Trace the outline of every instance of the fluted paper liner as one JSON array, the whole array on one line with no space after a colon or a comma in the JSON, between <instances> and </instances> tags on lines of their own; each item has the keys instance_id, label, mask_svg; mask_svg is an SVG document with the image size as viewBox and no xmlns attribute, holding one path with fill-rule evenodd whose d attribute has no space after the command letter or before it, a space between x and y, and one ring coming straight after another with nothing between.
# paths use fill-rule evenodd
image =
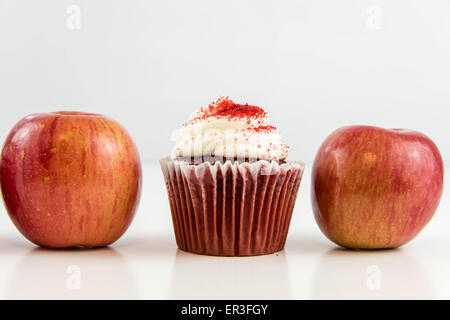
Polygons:
<instances>
[{"instance_id":1,"label":"fluted paper liner","mask_svg":"<svg viewBox=\"0 0 450 320\"><path fill-rule=\"evenodd\" d=\"M182 250L199 254L221 256L249 256L269 254L283 250L285 245L292 214L305 165L299 162L290 162L283 164L261 160L254 163L242 163L227 161L223 163L217 162L213 165L208 162L198 165L192 165L185 162L165 158L160 161L167 188L177 245Z\"/></svg>"}]
</instances>

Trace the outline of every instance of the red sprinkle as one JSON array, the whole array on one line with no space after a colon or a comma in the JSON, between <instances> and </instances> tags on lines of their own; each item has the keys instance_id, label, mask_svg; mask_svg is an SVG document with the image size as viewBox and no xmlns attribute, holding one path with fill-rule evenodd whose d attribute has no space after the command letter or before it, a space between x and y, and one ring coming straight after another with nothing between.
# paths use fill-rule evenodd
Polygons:
<instances>
[{"instance_id":1,"label":"red sprinkle","mask_svg":"<svg viewBox=\"0 0 450 320\"><path fill-rule=\"evenodd\" d=\"M198 112L198 116L185 123L184 126L198 121L205 120L211 117L224 117L231 121L234 119L247 119L246 122L250 127L245 130L251 130L257 133L262 133L277 130L276 127L269 125L262 125L264 119L268 113L258 106L249 105L248 103L244 104L238 104L227 97L221 97L216 101L211 103L206 107L202 107ZM252 119L257 121L252 125ZM246 136L245 132L243 136Z\"/></svg>"},{"instance_id":2,"label":"red sprinkle","mask_svg":"<svg viewBox=\"0 0 450 320\"><path fill-rule=\"evenodd\" d=\"M238 104L231 100L226 97L220 97L217 101L213 102L206 107L200 108L201 115L191 120L191 121L200 120L204 120L210 117L219 116L230 118L260 118L266 116L267 113L260 107L247 104ZM250 125L250 119L246 122Z\"/></svg>"},{"instance_id":3,"label":"red sprinkle","mask_svg":"<svg viewBox=\"0 0 450 320\"><path fill-rule=\"evenodd\" d=\"M260 126L252 128L255 132L268 131L276 130L276 127L269 125L265 126Z\"/></svg>"}]
</instances>

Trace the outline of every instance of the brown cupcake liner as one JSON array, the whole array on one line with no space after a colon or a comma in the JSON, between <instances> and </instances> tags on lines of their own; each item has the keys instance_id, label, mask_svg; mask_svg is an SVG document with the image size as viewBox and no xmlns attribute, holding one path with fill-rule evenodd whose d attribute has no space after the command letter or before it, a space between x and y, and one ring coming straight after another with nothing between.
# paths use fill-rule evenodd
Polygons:
<instances>
[{"instance_id":1,"label":"brown cupcake liner","mask_svg":"<svg viewBox=\"0 0 450 320\"><path fill-rule=\"evenodd\" d=\"M217 162L213 164L206 162L199 165L192 165L186 162L164 158L160 162L166 183L177 245L182 250L199 254L221 256L251 256L275 253L284 249L293 210L305 165L299 162L290 162L279 165L278 162L261 160L254 163L241 163L228 161L224 163Z\"/></svg>"}]
</instances>

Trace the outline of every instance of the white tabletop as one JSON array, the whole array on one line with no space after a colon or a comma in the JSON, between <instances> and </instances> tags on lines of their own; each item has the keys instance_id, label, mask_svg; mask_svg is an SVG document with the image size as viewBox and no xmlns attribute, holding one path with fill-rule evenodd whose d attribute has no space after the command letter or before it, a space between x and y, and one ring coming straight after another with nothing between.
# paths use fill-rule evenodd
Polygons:
<instances>
[{"instance_id":1,"label":"white tabletop","mask_svg":"<svg viewBox=\"0 0 450 320\"><path fill-rule=\"evenodd\" d=\"M92 250L47 250L38 248L23 238L13 225L2 206L0 214L0 298L9 299L219 299L394 299L402 298L423 299L450 299L450 238L449 193L446 187L439 209L431 222L418 237L401 249L374 251L353 251L340 249L324 237L315 223L310 202L310 165L306 171L297 202L285 251L267 256L244 258L232 258L210 257L191 254L177 250L173 233L167 196L161 172L157 164L144 165L144 189L139 210L133 223L125 235L109 248Z\"/></svg>"}]
</instances>

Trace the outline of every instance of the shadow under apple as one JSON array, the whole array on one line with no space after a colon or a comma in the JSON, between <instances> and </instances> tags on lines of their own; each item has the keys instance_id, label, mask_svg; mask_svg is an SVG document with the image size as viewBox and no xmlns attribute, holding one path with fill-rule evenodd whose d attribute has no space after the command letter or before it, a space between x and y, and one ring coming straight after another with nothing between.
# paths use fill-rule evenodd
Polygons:
<instances>
[{"instance_id":1,"label":"shadow under apple","mask_svg":"<svg viewBox=\"0 0 450 320\"><path fill-rule=\"evenodd\" d=\"M135 299L137 295L133 279L126 263L120 254L112 248L84 249L79 248L64 250L50 250L39 248L35 248L23 256L14 268L7 286L6 295L7 299L56 299L60 300L69 299Z\"/></svg>"},{"instance_id":2,"label":"shadow under apple","mask_svg":"<svg viewBox=\"0 0 450 320\"><path fill-rule=\"evenodd\" d=\"M312 299L319 299L390 299L433 299L435 295L434 289L427 276L426 272L417 260L404 249L364 251L348 250L337 248L328 252L320 259L313 278Z\"/></svg>"}]
</instances>

